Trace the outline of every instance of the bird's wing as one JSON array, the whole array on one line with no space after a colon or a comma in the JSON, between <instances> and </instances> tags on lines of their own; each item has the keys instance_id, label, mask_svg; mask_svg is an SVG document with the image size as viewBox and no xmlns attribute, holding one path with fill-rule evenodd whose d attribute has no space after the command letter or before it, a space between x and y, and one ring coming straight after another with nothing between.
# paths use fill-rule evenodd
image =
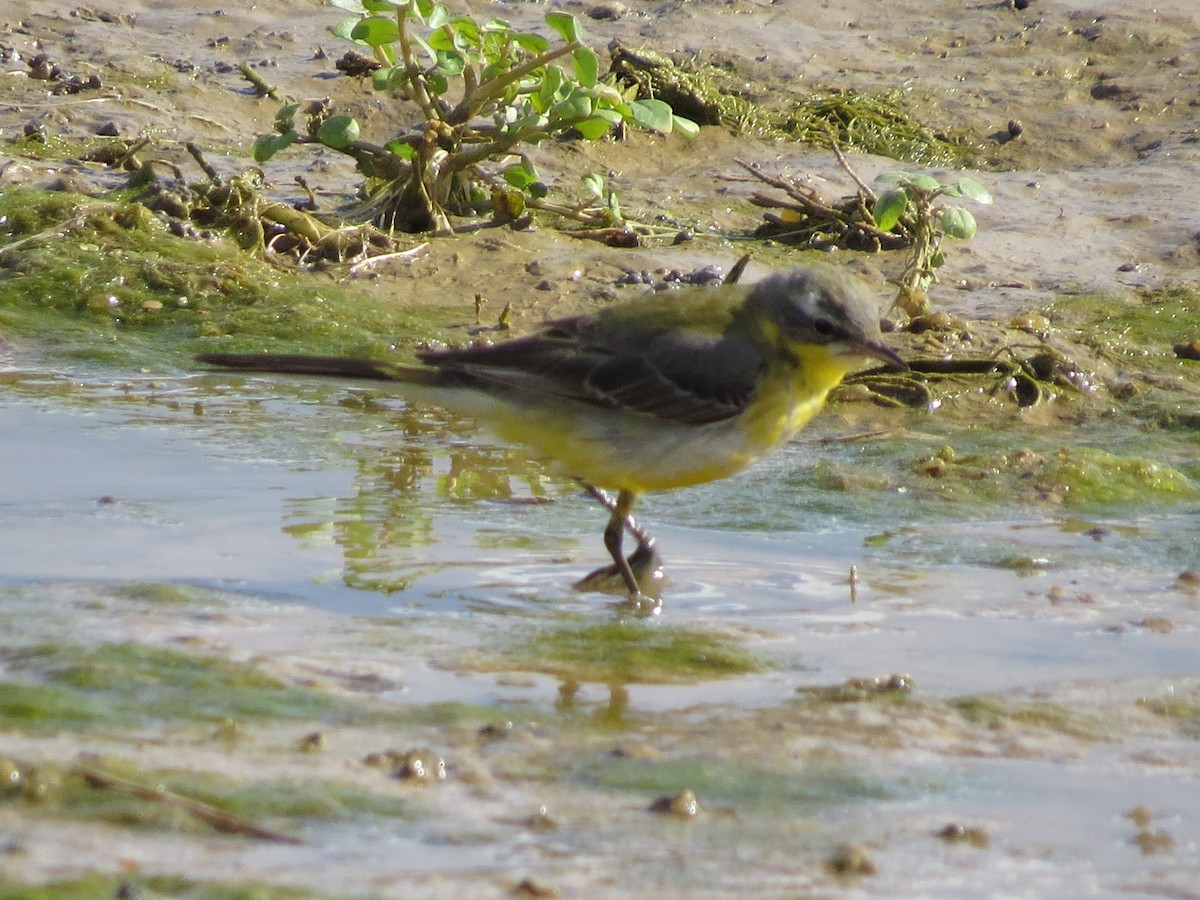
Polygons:
<instances>
[{"instance_id":1,"label":"bird's wing","mask_svg":"<svg viewBox=\"0 0 1200 900\"><path fill-rule=\"evenodd\" d=\"M740 414L748 405L765 363L756 346L743 338L685 328L631 329L590 316L558 321L539 334L495 345L420 354L423 361L437 368L443 384L469 386L485 390L515 389L560 397L607 408L627 410L671 422L697 425L720 421Z\"/></svg>"}]
</instances>

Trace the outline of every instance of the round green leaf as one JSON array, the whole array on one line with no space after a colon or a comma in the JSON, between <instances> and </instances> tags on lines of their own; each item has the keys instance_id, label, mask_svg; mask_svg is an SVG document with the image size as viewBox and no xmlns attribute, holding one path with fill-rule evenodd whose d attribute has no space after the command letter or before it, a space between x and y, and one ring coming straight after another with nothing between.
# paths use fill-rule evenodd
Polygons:
<instances>
[{"instance_id":1,"label":"round green leaf","mask_svg":"<svg viewBox=\"0 0 1200 900\"><path fill-rule=\"evenodd\" d=\"M629 105L633 119L641 127L664 134L670 133L673 127L671 107L665 102L656 99L632 101Z\"/></svg>"},{"instance_id":2,"label":"round green leaf","mask_svg":"<svg viewBox=\"0 0 1200 900\"><path fill-rule=\"evenodd\" d=\"M448 9L443 3L436 3L432 8L427 18L427 25L431 30L440 28L449 22L450 18L450 14Z\"/></svg>"},{"instance_id":3,"label":"round green leaf","mask_svg":"<svg viewBox=\"0 0 1200 900\"><path fill-rule=\"evenodd\" d=\"M474 19L468 16L457 16L450 19L450 24L453 29L457 39L471 46L478 46L481 39L480 26Z\"/></svg>"},{"instance_id":4,"label":"round green leaf","mask_svg":"<svg viewBox=\"0 0 1200 900\"><path fill-rule=\"evenodd\" d=\"M561 121L589 117L593 111L593 101L591 97L578 90L571 93L568 97L552 106L550 112L549 117L552 121L556 120Z\"/></svg>"},{"instance_id":5,"label":"round green leaf","mask_svg":"<svg viewBox=\"0 0 1200 900\"><path fill-rule=\"evenodd\" d=\"M427 73L426 78L426 82L431 93L439 96L445 94L449 89L448 78L440 71L436 69Z\"/></svg>"},{"instance_id":6,"label":"round green leaf","mask_svg":"<svg viewBox=\"0 0 1200 900\"><path fill-rule=\"evenodd\" d=\"M934 192L941 189L941 185L935 178L921 173L899 172L889 172L876 177L876 183L897 185L901 187L911 187L926 192Z\"/></svg>"},{"instance_id":7,"label":"round green leaf","mask_svg":"<svg viewBox=\"0 0 1200 900\"><path fill-rule=\"evenodd\" d=\"M380 46L398 41L399 35L399 30L397 22L391 18L379 16L371 16L360 20L354 26L350 35L353 40L360 41L370 46Z\"/></svg>"},{"instance_id":8,"label":"round green leaf","mask_svg":"<svg viewBox=\"0 0 1200 900\"><path fill-rule=\"evenodd\" d=\"M260 135L255 141L253 147L253 158L258 163L264 163L281 150L289 146L295 141L297 134L293 129L283 134L273 133Z\"/></svg>"},{"instance_id":9,"label":"round green leaf","mask_svg":"<svg viewBox=\"0 0 1200 900\"><path fill-rule=\"evenodd\" d=\"M552 12L546 15L545 19L546 25L560 35L564 41L569 42L579 41L581 34L578 21L575 16L566 13Z\"/></svg>"},{"instance_id":10,"label":"round green leaf","mask_svg":"<svg viewBox=\"0 0 1200 900\"><path fill-rule=\"evenodd\" d=\"M886 192L878 196L872 211L872 215L878 228L882 231L889 232L898 224L908 205L909 199L907 194L902 190L897 188Z\"/></svg>"},{"instance_id":11,"label":"round green leaf","mask_svg":"<svg viewBox=\"0 0 1200 900\"><path fill-rule=\"evenodd\" d=\"M395 139L385 145L387 150L406 161L410 161L416 157L416 148L411 144L403 140Z\"/></svg>"},{"instance_id":12,"label":"round green leaf","mask_svg":"<svg viewBox=\"0 0 1200 900\"><path fill-rule=\"evenodd\" d=\"M518 33L513 36L513 41L522 49L534 55L539 55L549 49L550 43L546 38L540 35L529 33Z\"/></svg>"},{"instance_id":13,"label":"round green leaf","mask_svg":"<svg viewBox=\"0 0 1200 900\"><path fill-rule=\"evenodd\" d=\"M463 56L454 50L450 52L439 52L437 67L439 72L448 77L456 77L462 73L466 66L466 62Z\"/></svg>"},{"instance_id":14,"label":"round green leaf","mask_svg":"<svg viewBox=\"0 0 1200 900\"><path fill-rule=\"evenodd\" d=\"M274 126L278 133L283 134L292 130L295 115L299 108L300 104L295 102L286 104L279 109L275 115Z\"/></svg>"},{"instance_id":15,"label":"round green leaf","mask_svg":"<svg viewBox=\"0 0 1200 900\"><path fill-rule=\"evenodd\" d=\"M332 116L320 126L317 135L318 139L327 146L336 150L343 149L359 138L360 130L357 121L351 117L345 116Z\"/></svg>"},{"instance_id":16,"label":"round green leaf","mask_svg":"<svg viewBox=\"0 0 1200 900\"><path fill-rule=\"evenodd\" d=\"M372 80L373 88L377 91L384 91L395 90L406 86L409 80L407 70L402 66L392 66L375 70L372 74Z\"/></svg>"},{"instance_id":17,"label":"round green leaf","mask_svg":"<svg viewBox=\"0 0 1200 900\"><path fill-rule=\"evenodd\" d=\"M612 123L604 118L596 115L586 120L578 123L574 127L585 140L597 140L604 136L612 127Z\"/></svg>"},{"instance_id":18,"label":"round green leaf","mask_svg":"<svg viewBox=\"0 0 1200 900\"><path fill-rule=\"evenodd\" d=\"M602 104L606 108L624 107L624 99L620 92L612 85L601 82L595 85L591 90L592 95L596 99L598 104Z\"/></svg>"},{"instance_id":19,"label":"round green leaf","mask_svg":"<svg viewBox=\"0 0 1200 900\"><path fill-rule=\"evenodd\" d=\"M941 229L949 237L961 240L969 239L975 235L977 226L974 216L966 209L959 207L950 207L943 210L941 218Z\"/></svg>"},{"instance_id":20,"label":"round green leaf","mask_svg":"<svg viewBox=\"0 0 1200 900\"><path fill-rule=\"evenodd\" d=\"M547 108L557 99L556 95L564 80L563 71L556 66L548 66L538 90L537 95L541 101L543 110Z\"/></svg>"},{"instance_id":21,"label":"round green leaf","mask_svg":"<svg viewBox=\"0 0 1200 900\"><path fill-rule=\"evenodd\" d=\"M599 199L603 199L604 185L604 178L597 173L588 173L581 176L581 180L590 193Z\"/></svg>"},{"instance_id":22,"label":"round green leaf","mask_svg":"<svg viewBox=\"0 0 1200 900\"><path fill-rule=\"evenodd\" d=\"M678 115L673 115L672 121L674 131L689 139L697 137L700 132L700 126L692 120Z\"/></svg>"},{"instance_id":23,"label":"round green leaf","mask_svg":"<svg viewBox=\"0 0 1200 900\"><path fill-rule=\"evenodd\" d=\"M596 85L599 75L599 60L597 54L588 47L579 47L572 53L572 62L576 78L582 87L591 88Z\"/></svg>"},{"instance_id":24,"label":"round green leaf","mask_svg":"<svg viewBox=\"0 0 1200 900\"><path fill-rule=\"evenodd\" d=\"M532 163L526 158L522 158L521 162L506 167L501 174L507 184L520 190L526 189L538 180L538 173Z\"/></svg>"},{"instance_id":25,"label":"round green leaf","mask_svg":"<svg viewBox=\"0 0 1200 900\"><path fill-rule=\"evenodd\" d=\"M958 186L963 196L976 202L985 205L993 203L993 197L980 183L968 177L961 177L958 182Z\"/></svg>"},{"instance_id":26,"label":"round green leaf","mask_svg":"<svg viewBox=\"0 0 1200 900\"><path fill-rule=\"evenodd\" d=\"M425 43L430 47L438 51L452 51L456 49L452 33L449 35L445 29L441 29L433 31L429 34Z\"/></svg>"},{"instance_id":27,"label":"round green leaf","mask_svg":"<svg viewBox=\"0 0 1200 900\"><path fill-rule=\"evenodd\" d=\"M331 28L331 33L336 37L358 43L365 43L353 37L353 30L361 19L358 17L352 17L343 20Z\"/></svg>"}]
</instances>

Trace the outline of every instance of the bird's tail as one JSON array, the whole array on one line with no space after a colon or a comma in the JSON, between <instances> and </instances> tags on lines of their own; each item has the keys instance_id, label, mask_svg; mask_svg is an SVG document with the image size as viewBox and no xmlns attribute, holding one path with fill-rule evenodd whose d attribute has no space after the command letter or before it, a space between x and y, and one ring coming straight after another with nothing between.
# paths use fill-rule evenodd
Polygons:
<instances>
[{"instance_id":1,"label":"bird's tail","mask_svg":"<svg viewBox=\"0 0 1200 900\"><path fill-rule=\"evenodd\" d=\"M409 382L415 384L435 384L437 373L435 369L413 366L406 366L363 358L285 354L203 353L194 358L199 362L240 371Z\"/></svg>"}]
</instances>

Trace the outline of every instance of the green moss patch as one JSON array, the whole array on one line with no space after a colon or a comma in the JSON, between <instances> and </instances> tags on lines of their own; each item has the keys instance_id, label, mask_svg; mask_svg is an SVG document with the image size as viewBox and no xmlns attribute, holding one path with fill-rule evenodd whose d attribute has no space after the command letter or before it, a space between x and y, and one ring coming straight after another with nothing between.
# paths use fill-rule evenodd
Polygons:
<instances>
[{"instance_id":1,"label":"green moss patch","mask_svg":"<svg viewBox=\"0 0 1200 900\"><path fill-rule=\"evenodd\" d=\"M802 774L780 772L739 761L719 760L643 760L609 754L580 765L573 773L572 778L594 787L639 793L651 797L657 794L672 794L686 788L695 792L702 804L733 805L740 809L752 808L761 811L809 814L821 809L858 800L882 800L892 796L892 791L880 783L841 769L817 767Z\"/></svg>"},{"instance_id":2,"label":"green moss patch","mask_svg":"<svg viewBox=\"0 0 1200 900\"><path fill-rule=\"evenodd\" d=\"M1177 342L1200 337L1200 290L1187 287L1170 287L1159 290L1138 292L1122 297L1089 295L1058 300L1043 311L1059 327L1070 330L1080 343L1097 348L1112 356L1127 358L1145 364L1155 357L1184 368L1192 369L1175 359L1172 349Z\"/></svg>"},{"instance_id":3,"label":"green moss patch","mask_svg":"<svg viewBox=\"0 0 1200 900\"><path fill-rule=\"evenodd\" d=\"M0 330L44 340L65 356L131 365L185 364L191 354L203 349L266 350L303 347L313 353L383 355L397 343L430 339L450 318L445 309L403 309L317 277L292 275L221 241L176 237L161 219L137 201L91 199L80 195L19 188L0 193Z\"/></svg>"},{"instance_id":4,"label":"green moss patch","mask_svg":"<svg viewBox=\"0 0 1200 900\"><path fill-rule=\"evenodd\" d=\"M229 719L275 719L290 720L352 718L356 711L322 692L286 685L248 664L128 643L82 647L74 645L49 645L0 651L9 678L0 684L0 720L7 729L47 730L134 725L147 722L219 722Z\"/></svg>"},{"instance_id":5,"label":"green moss patch","mask_svg":"<svg viewBox=\"0 0 1200 900\"><path fill-rule=\"evenodd\" d=\"M1043 702L1030 702L993 695L978 695L953 699L949 705L970 722L994 729L1007 725L1024 729L1042 730L1066 735L1079 740L1102 741L1112 738L1112 731L1108 724L1095 716L1071 710L1058 704Z\"/></svg>"},{"instance_id":6,"label":"green moss patch","mask_svg":"<svg viewBox=\"0 0 1200 900\"><path fill-rule=\"evenodd\" d=\"M578 682L625 683L667 683L736 676L759 670L762 664L730 638L652 622L616 622L567 627L545 631L515 646L504 658L507 667L550 674Z\"/></svg>"},{"instance_id":7,"label":"green moss patch","mask_svg":"<svg viewBox=\"0 0 1200 900\"><path fill-rule=\"evenodd\" d=\"M783 132L797 139L820 145L829 145L833 139L842 147L913 163L931 166L965 166L978 154L977 143L964 134L936 130L920 122L905 106L898 91L876 94L868 94L849 91L833 91L815 95L791 108L780 125Z\"/></svg>"}]
</instances>

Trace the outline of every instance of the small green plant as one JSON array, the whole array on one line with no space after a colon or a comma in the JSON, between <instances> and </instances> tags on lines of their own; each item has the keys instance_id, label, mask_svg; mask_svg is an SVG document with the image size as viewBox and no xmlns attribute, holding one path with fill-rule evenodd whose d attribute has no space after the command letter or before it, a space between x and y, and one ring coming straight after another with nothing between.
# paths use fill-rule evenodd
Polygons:
<instances>
[{"instance_id":1,"label":"small green plant","mask_svg":"<svg viewBox=\"0 0 1200 900\"><path fill-rule=\"evenodd\" d=\"M370 76L376 90L414 102L421 118L415 127L380 144L363 141L358 121L335 113L324 103L288 103L277 114L274 132L259 137L253 151L259 163L294 143L318 143L351 156L366 179L370 218L384 226L410 232L451 230L449 215L471 215L490 208L507 218L547 193L534 166L520 148L569 132L593 141L628 123L661 133L695 134L699 126L678 116L661 100L636 100L601 78L598 55L583 43L579 23L573 15L551 11L544 22L560 39L556 44L536 33L520 32L500 19L481 22L468 15L452 15L446 5L432 0L331 0L332 5L351 14L332 29L334 34L369 50L370 56L349 53L338 68Z\"/></svg>"},{"instance_id":2,"label":"small green plant","mask_svg":"<svg viewBox=\"0 0 1200 900\"><path fill-rule=\"evenodd\" d=\"M945 262L940 247L943 236L965 241L975 236L977 225L974 216L963 206L941 204L942 198L965 198L981 204L990 204L994 200L984 187L971 178L961 177L955 183L943 184L931 176L919 173L894 172L882 175L875 181L888 187L874 198L870 213L879 232L901 231L909 237L908 260L899 283L899 291L894 305L912 317L927 313L931 307L926 291L936 279L936 270Z\"/></svg>"}]
</instances>

